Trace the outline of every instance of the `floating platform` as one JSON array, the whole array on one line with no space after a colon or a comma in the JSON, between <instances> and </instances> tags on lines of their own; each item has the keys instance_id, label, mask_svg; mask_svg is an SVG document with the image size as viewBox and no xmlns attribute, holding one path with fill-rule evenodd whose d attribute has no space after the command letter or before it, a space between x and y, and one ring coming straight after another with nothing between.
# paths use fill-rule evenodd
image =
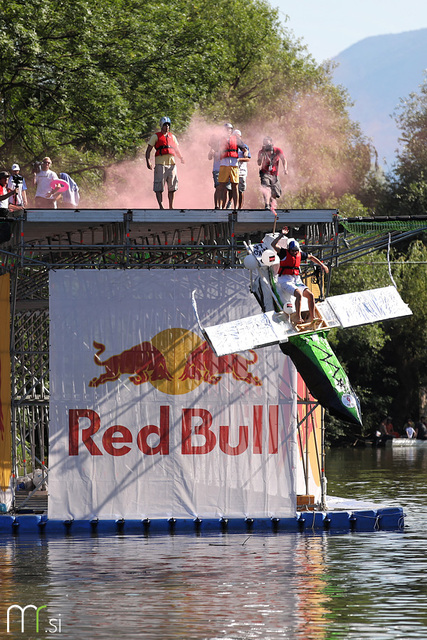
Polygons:
<instances>
[{"instance_id":1,"label":"floating platform","mask_svg":"<svg viewBox=\"0 0 427 640\"><path fill-rule=\"evenodd\" d=\"M57 520L49 519L46 514L0 515L0 538L10 535L28 536L91 535L113 535L117 534L142 535L173 535L204 534L211 535L241 533L251 534L300 533L317 534L326 533L335 534L355 532L400 531L404 529L404 515L402 507L388 507L371 503L330 497L327 501L332 508L325 511L311 510L297 512L293 518L233 518L203 519L199 518L177 519L173 518L157 519L127 519Z\"/></svg>"}]
</instances>

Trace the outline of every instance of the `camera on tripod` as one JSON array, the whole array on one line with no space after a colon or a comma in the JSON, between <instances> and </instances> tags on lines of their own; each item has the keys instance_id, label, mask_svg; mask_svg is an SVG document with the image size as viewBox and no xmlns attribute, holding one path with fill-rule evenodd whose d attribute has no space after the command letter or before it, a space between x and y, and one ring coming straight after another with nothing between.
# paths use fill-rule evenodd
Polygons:
<instances>
[{"instance_id":1,"label":"camera on tripod","mask_svg":"<svg viewBox=\"0 0 427 640\"><path fill-rule=\"evenodd\" d=\"M24 184L23 183L23 177L19 175L12 175L11 177L16 189L19 189L20 185Z\"/></svg>"}]
</instances>

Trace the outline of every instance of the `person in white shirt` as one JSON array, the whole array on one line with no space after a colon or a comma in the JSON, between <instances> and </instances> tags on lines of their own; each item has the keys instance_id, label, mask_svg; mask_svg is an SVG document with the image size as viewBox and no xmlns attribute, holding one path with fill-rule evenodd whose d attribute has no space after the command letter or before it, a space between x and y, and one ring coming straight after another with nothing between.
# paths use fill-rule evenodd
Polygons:
<instances>
[{"instance_id":1,"label":"person in white shirt","mask_svg":"<svg viewBox=\"0 0 427 640\"><path fill-rule=\"evenodd\" d=\"M40 172L34 174L34 183L37 187L35 197L35 208L46 209L56 209L57 205L56 201L60 196L60 194L56 194L52 195L51 190L52 190L51 185L52 180L58 180L57 174L50 169L52 162L49 157L45 157L42 161Z\"/></svg>"},{"instance_id":2,"label":"person in white shirt","mask_svg":"<svg viewBox=\"0 0 427 640\"><path fill-rule=\"evenodd\" d=\"M11 205L18 208L27 207L27 194L26 196L27 187L25 179L20 173L20 167L18 163L13 163L11 170L11 174L8 180L7 187L11 190L16 188L17 190L14 196L11 200Z\"/></svg>"},{"instance_id":3,"label":"person in white shirt","mask_svg":"<svg viewBox=\"0 0 427 640\"><path fill-rule=\"evenodd\" d=\"M1 171L0 174L0 217L6 217L9 210L9 199L15 195L17 189L8 190L7 184L10 174L6 171Z\"/></svg>"}]
</instances>

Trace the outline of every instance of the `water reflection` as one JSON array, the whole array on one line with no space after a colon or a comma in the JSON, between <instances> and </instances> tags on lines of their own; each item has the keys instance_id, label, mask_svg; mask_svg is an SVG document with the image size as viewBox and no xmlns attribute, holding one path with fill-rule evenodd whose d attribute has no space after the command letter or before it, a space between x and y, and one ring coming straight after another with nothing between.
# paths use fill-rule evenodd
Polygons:
<instances>
[{"instance_id":1,"label":"water reflection","mask_svg":"<svg viewBox=\"0 0 427 640\"><path fill-rule=\"evenodd\" d=\"M36 638L33 620L28 616L24 635L20 633L19 620L14 620L14 634L6 634L6 612L11 603L46 605L40 615L44 636L49 620L61 618L61 639L103 639L122 638L202 640L277 639L331 640L336 638L360 640L423 638L427 637L426 586L427 555L424 550L426 517L424 512L427 453L419 450L349 450L330 452L328 459L329 494L402 505L407 515L405 531L332 535L288 534L274 535L158 536L67 537L28 539L22 536L3 538L0 542L0 577L2 589L0 612L0 637Z\"/></svg>"}]
</instances>

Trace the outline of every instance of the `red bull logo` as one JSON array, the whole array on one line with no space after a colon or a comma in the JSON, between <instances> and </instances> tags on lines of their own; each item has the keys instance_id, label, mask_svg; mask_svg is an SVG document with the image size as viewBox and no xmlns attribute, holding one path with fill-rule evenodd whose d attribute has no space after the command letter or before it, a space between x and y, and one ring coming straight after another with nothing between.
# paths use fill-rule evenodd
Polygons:
<instances>
[{"instance_id":1,"label":"red bull logo","mask_svg":"<svg viewBox=\"0 0 427 640\"><path fill-rule=\"evenodd\" d=\"M100 356L105 352L106 348L104 344L95 341L93 345L97 351L94 357L95 364L104 368L104 372L89 382L89 387L97 387L108 382L118 381L124 374L135 386L148 382L164 393L175 395L185 394L195 389L203 382L212 385L217 385L225 374L229 374L234 380L257 386L262 386L261 380L248 369L257 362L258 357L255 351L250 351L251 357L247 358L240 354L217 356L207 342L192 332L184 329L172 328L159 333L150 341L145 341L122 352L101 360Z\"/></svg>"}]
</instances>

